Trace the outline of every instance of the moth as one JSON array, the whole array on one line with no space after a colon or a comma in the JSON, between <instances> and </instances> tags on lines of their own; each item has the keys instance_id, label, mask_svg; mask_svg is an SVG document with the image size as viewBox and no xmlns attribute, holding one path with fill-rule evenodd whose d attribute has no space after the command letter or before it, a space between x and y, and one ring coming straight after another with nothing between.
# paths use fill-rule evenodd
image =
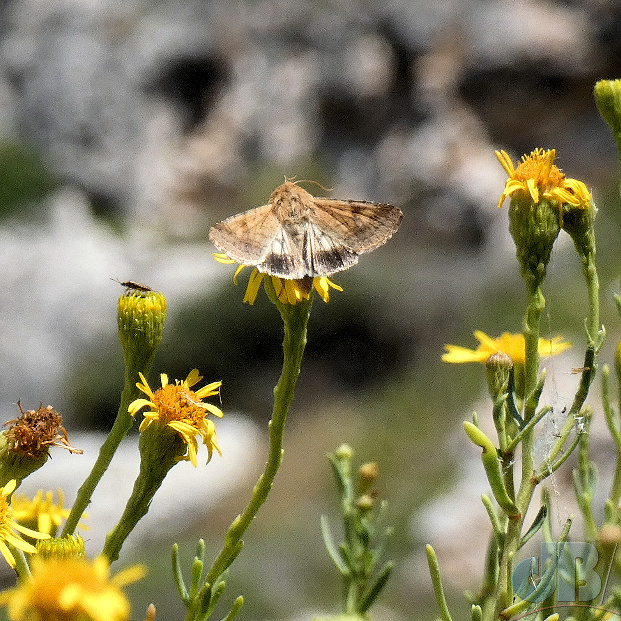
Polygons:
<instances>
[{"instance_id":1,"label":"moth","mask_svg":"<svg viewBox=\"0 0 621 621\"><path fill-rule=\"evenodd\" d=\"M267 204L227 218L210 229L209 238L217 248L239 263L254 266L261 272L287 279L298 280L329 275L348 268L357 263L359 256L384 244L397 231L403 216L402 210L388 204L354 200L336 200L329 198L315 197L292 181L288 180L273 191Z\"/></svg>"}]
</instances>

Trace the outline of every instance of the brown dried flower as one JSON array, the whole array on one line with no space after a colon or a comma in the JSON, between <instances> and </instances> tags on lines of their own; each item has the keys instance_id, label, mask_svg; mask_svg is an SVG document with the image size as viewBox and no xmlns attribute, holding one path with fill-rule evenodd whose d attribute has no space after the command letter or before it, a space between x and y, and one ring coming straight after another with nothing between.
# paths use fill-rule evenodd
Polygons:
<instances>
[{"instance_id":1,"label":"brown dried flower","mask_svg":"<svg viewBox=\"0 0 621 621\"><path fill-rule=\"evenodd\" d=\"M48 447L53 446L63 447L75 454L82 454L82 450L73 448L69 442L66 431L62 424L62 418L59 412L55 411L51 405L44 408L41 402L38 409L24 411L19 400L17 404L21 413L19 417L5 423L10 428L5 432L6 438L12 442L14 450L35 459L48 452Z\"/></svg>"}]
</instances>

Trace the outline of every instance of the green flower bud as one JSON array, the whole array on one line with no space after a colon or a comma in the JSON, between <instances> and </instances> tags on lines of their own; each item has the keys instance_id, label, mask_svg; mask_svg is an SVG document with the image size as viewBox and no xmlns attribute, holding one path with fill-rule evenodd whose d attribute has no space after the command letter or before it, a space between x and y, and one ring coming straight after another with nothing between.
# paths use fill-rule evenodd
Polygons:
<instances>
[{"instance_id":1,"label":"green flower bud","mask_svg":"<svg viewBox=\"0 0 621 621\"><path fill-rule=\"evenodd\" d=\"M512 197L509 212L509 229L516 246L516 252L522 276L534 288L542 283L545 277L553 246L560 231L558 208L558 202L547 199L543 199L536 203L527 194L517 194Z\"/></svg>"},{"instance_id":2,"label":"green flower bud","mask_svg":"<svg viewBox=\"0 0 621 621\"><path fill-rule=\"evenodd\" d=\"M617 79L613 80L600 80L595 84L594 91L594 95L599 113L603 119L610 127L614 136L618 141L621 137L621 80Z\"/></svg>"},{"instance_id":3,"label":"green flower bud","mask_svg":"<svg viewBox=\"0 0 621 621\"><path fill-rule=\"evenodd\" d=\"M510 356L505 353L499 352L490 356L485 363L489 392L494 402L498 401L501 397L507 393L509 385L512 370L514 365Z\"/></svg>"},{"instance_id":4,"label":"green flower bud","mask_svg":"<svg viewBox=\"0 0 621 621\"><path fill-rule=\"evenodd\" d=\"M38 541L36 546L40 557L45 558L66 559L80 557L86 557L83 538L78 535L67 535L67 536Z\"/></svg>"},{"instance_id":5,"label":"green flower bud","mask_svg":"<svg viewBox=\"0 0 621 621\"><path fill-rule=\"evenodd\" d=\"M117 315L119 335L126 364L130 368L145 372L149 369L156 350L161 340L166 316L166 299L161 293L149 290L128 289L119 297Z\"/></svg>"}]
</instances>

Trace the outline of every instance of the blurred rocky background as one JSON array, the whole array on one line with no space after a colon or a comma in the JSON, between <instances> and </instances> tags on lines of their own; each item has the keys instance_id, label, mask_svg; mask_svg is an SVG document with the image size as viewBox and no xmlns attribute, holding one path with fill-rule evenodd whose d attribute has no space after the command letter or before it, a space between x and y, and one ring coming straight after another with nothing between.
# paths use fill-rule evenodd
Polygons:
<instances>
[{"instance_id":1,"label":"blurred rocky background","mask_svg":"<svg viewBox=\"0 0 621 621\"><path fill-rule=\"evenodd\" d=\"M209 381L223 379L223 408L231 421L222 466L182 470L175 487L187 496L155 497L152 519L134 535L131 560L148 560L152 576L135 594L136 616L153 599L163 619L182 618L174 601L168 559L170 545L177 539L189 558L200 535L214 552L261 469L273 385L279 374L281 327L276 311L263 299L251 308L241 304L244 286L232 286L232 269L213 262L207 232L220 218L263 203L286 176L319 181L333 196L395 203L406 213L402 227L390 243L335 280L345 288L328 305L315 301L305 364L290 419L284 465L270 499L248 533L224 600L243 591L247 602L241 619L300 620L338 608L339 586L321 542L318 517L325 512L336 518L336 500L325 455L346 440L362 459L380 462L379 493L389 500L396 533L389 551L398 564L374 618L393 620L436 617L423 550L424 542L436 546L457 613L470 614L461 591L476 588L487 537L486 517L478 497L486 488L477 453L462 435L461 422L476 408L486 413L482 368L441 366L442 344L475 345L471 331L520 331L524 299L504 210L495 209L506 176L492 153L502 147L515 159L537 147L557 148L559 166L591 187L597 203L603 320L614 344L619 329L610 294L618 288L620 222L615 146L591 99L594 81L621 75L621 7L612 0L387 0L383 1L205 0L5 0L0 3L0 412L6 421L16 416L18 398L28 408L49 402L63 413L69 433L82 432L87 445L114 420L123 374L114 313L121 288L111 278L137 280L165 293L169 304L169 322L153 371L181 378L197 366ZM574 354L550 362L553 404L559 413L576 385L570 367L580 365L586 304L578 260L563 237L550 265L545 332L574 340ZM70 500L85 467L72 455L66 467L33 476L23 489L64 486ZM124 502L113 486L97 500L113 522ZM559 520L568 506L561 496Z\"/></svg>"}]
</instances>

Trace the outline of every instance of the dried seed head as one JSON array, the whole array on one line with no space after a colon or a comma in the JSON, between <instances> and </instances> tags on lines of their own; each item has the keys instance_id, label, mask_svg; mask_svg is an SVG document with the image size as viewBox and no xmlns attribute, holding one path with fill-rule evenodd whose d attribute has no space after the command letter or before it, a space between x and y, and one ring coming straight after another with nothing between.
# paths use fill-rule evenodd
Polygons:
<instances>
[{"instance_id":1,"label":"dried seed head","mask_svg":"<svg viewBox=\"0 0 621 621\"><path fill-rule=\"evenodd\" d=\"M12 445L13 450L24 455L37 459L44 454L47 454L50 446L59 446L67 449L74 454L82 454L81 450L73 448L69 443L66 430L62 425L62 416L50 405L44 408L41 402L38 409L24 411L19 400L17 404L21 413L19 417L3 424L9 427L5 435Z\"/></svg>"}]
</instances>

